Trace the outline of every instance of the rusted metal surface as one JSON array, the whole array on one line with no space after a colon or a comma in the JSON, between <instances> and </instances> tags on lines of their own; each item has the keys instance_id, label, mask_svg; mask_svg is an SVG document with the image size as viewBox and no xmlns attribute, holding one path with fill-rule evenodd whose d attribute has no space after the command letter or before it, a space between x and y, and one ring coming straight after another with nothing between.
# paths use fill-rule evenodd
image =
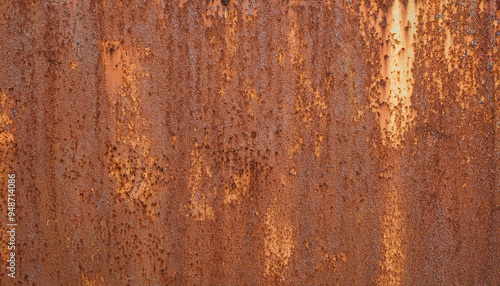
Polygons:
<instances>
[{"instance_id":1,"label":"rusted metal surface","mask_svg":"<svg viewBox=\"0 0 500 286\"><path fill-rule=\"evenodd\" d=\"M500 71L500 5L498 1L379 1L145 0L68 0L64 1L6 0L0 2L0 132L1 210L3 226L7 224L7 173L17 174L17 275L14 280L2 274L1 285L41 285L500 285L500 113L499 109ZM6 262L8 235L3 231L1 259Z\"/></svg>"}]
</instances>

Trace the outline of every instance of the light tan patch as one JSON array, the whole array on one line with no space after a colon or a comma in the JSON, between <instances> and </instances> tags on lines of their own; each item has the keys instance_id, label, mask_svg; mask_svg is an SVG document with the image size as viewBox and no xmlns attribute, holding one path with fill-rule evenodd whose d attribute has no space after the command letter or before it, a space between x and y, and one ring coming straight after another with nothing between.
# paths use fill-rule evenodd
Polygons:
<instances>
[{"instance_id":1,"label":"light tan patch","mask_svg":"<svg viewBox=\"0 0 500 286\"><path fill-rule=\"evenodd\" d=\"M264 240L265 262L264 275L268 277L276 278L281 281L284 281L286 271L292 255L294 247L293 236L293 230L287 218L282 214L277 213L275 210L271 209L267 215L265 223L267 228L266 231L266 236Z\"/></svg>"}]
</instances>

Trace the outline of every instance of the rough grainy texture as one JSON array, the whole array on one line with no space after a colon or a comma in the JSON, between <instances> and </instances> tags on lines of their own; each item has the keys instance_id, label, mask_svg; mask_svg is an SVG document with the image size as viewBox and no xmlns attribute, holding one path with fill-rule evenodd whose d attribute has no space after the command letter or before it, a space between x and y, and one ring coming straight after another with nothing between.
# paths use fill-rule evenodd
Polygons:
<instances>
[{"instance_id":1,"label":"rough grainy texture","mask_svg":"<svg viewBox=\"0 0 500 286\"><path fill-rule=\"evenodd\" d=\"M8 172L17 174L17 277L14 281L2 273L0 285L44 285L500 285L500 5L498 1L406 0L301 1L269 0L5 0L0 2L0 183L5 194ZM6 225L6 195L0 195L1 226ZM8 257L6 232L2 232L2 266Z\"/></svg>"}]
</instances>

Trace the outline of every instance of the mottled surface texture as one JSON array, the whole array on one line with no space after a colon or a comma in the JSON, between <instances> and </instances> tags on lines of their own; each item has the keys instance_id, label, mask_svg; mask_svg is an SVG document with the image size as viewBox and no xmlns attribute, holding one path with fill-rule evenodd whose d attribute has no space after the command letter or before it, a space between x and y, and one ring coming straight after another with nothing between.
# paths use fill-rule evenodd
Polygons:
<instances>
[{"instance_id":1,"label":"mottled surface texture","mask_svg":"<svg viewBox=\"0 0 500 286\"><path fill-rule=\"evenodd\" d=\"M18 259L16 285L500 285L500 1L405 0L309 0L1 0L0 5L0 181L2 190L0 209L2 228L6 225L7 173L15 172L17 181ZM1 264L5 266L7 234L2 232ZM0 285L12 283L2 270Z\"/></svg>"}]
</instances>

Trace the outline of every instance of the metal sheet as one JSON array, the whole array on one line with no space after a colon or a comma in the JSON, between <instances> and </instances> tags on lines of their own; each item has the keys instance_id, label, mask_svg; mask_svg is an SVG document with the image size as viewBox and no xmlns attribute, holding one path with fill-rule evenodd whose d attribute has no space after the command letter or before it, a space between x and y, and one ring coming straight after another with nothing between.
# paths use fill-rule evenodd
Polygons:
<instances>
[{"instance_id":1,"label":"metal sheet","mask_svg":"<svg viewBox=\"0 0 500 286\"><path fill-rule=\"evenodd\" d=\"M2 225L7 229L7 174L16 175L16 279L2 272L1 285L41 285L500 285L500 115L499 110L500 82L500 5L498 1L425 1L407 0L381 1L217 0L69 0L63 1L7 0L0 2L0 169ZM3 231L1 261L7 265L9 234Z\"/></svg>"}]
</instances>

